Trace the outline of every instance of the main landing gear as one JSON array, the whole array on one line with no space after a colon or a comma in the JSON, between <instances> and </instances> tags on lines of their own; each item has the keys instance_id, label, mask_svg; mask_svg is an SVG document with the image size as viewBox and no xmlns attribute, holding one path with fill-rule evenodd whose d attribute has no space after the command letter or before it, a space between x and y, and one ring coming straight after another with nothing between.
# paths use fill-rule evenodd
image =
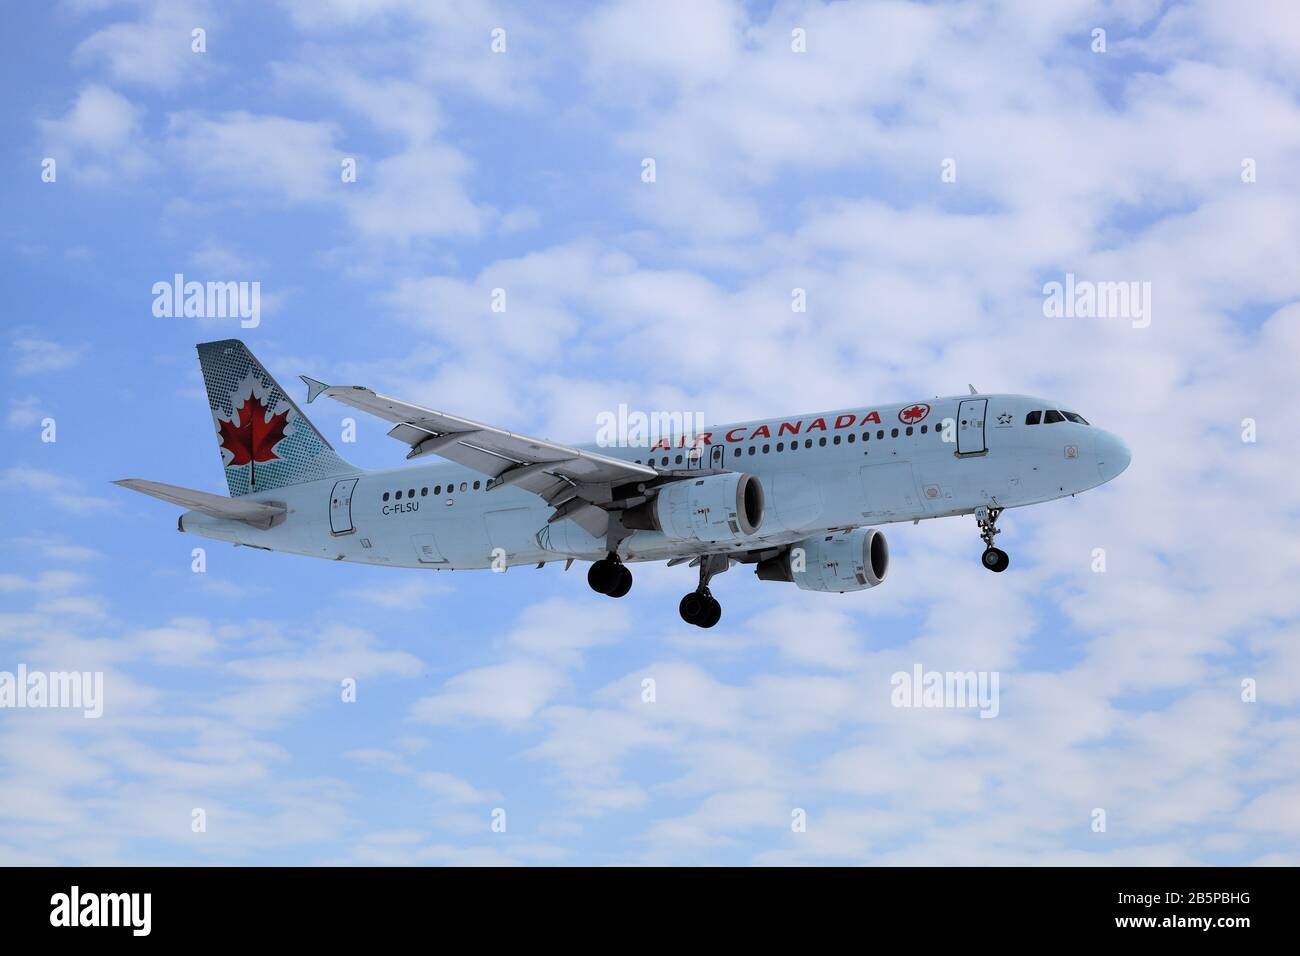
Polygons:
<instances>
[{"instance_id":1,"label":"main landing gear","mask_svg":"<svg viewBox=\"0 0 1300 956\"><path fill-rule=\"evenodd\" d=\"M679 613L684 621L702 628L710 628L717 624L722 614L721 605L712 595L707 585L714 575L728 569L730 562L726 555L707 555L700 558L699 569L699 584L697 589L685 595L679 605Z\"/></svg>"},{"instance_id":2,"label":"main landing gear","mask_svg":"<svg viewBox=\"0 0 1300 956\"><path fill-rule=\"evenodd\" d=\"M624 597L630 590L634 581L631 572L621 561L615 553L611 552L607 558L593 562L588 573L588 583L595 592L616 598Z\"/></svg>"},{"instance_id":3,"label":"main landing gear","mask_svg":"<svg viewBox=\"0 0 1300 956\"><path fill-rule=\"evenodd\" d=\"M1006 570L1009 565L1009 557L1006 552L993 546L993 539L1001 531L996 526L996 522L1003 509L999 507L987 507L981 506L975 509L975 515L981 538L987 546L981 558L983 566L992 571L999 573Z\"/></svg>"}]
</instances>

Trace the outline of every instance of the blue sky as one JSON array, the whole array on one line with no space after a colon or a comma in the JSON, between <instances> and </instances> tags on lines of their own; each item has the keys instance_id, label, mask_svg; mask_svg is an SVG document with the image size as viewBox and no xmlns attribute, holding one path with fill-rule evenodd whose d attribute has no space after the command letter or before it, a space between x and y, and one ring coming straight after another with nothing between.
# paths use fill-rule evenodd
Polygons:
<instances>
[{"instance_id":1,"label":"blue sky","mask_svg":"<svg viewBox=\"0 0 1300 956\"><path fill-rule=\"evenodd\" d=\"M1300 318L1300 43L1289 3L1132 2L423 4L407 0L239 2L77 0L15 9L0 60L1 266L6 312L1 400L6 546L0 559L0 669L103 671L105 713L0 709L0 863L1292 863L1300 859L1300 550L1292 416ZM1135 463L1118 481L1082 496L1003 516L1009 573L983 572L973 520L886 527L894 562L883 587L855 595L807 594L736 568L714 581L726 614L711 632L685 627L675 612L692 570L639 567L633 593L616 603L591 594L580 568L449 574L347 566L233 548L176 534L174 510L109 485L126 476L223 491L193 343L240 336L288 389L300 373L379 390L535 435L590 441L601 410L683 410L720 422L982 389L1050 395L1128 439ZM152 315L152 285L174 275L261 283L261 325ZM890 675L918 664L937 671L997 671L1000 714L892 708ZM1044 317L1042 285L1065 276L1152 283L1152 323ZM392 466L403 449L362 418L354 445L338 442L344 410L314 405L311 418L358 465ZM196 546L207 546L207 573L190 571ZM356 703L340 700L341 679L357 680ZM790 310L793 288L806 289L808 312ZM340 181L344 158L357 160L357 182Z\"/></svg>"}]
</instances>

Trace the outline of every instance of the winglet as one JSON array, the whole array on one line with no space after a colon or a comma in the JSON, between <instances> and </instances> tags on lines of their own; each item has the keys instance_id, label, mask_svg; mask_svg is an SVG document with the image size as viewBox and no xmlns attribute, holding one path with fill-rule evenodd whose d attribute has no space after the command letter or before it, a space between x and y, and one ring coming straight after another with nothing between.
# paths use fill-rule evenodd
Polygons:
<instances>
[{"instance_id":1,"label":"winglet","mask_svg":"<svg viewBox=\"0 0 1300 956\"><path fill-rule=\"evenodd\" d=\"M971 395L975 395L979 394L976 389L973 385L968 383L968 387Z\"/></svg>"},{"instance_id":2,"label":"winglet","mask_svg":"<svg viewBox=\"0 0 1300 956\"><path fill-rule=\"evenodd\" d=\"M307 403L312 403L321 393L329 388L327 384L304 375L299 375L300 379L308 386L308 392Z\"/></svg>"}]
</instances>

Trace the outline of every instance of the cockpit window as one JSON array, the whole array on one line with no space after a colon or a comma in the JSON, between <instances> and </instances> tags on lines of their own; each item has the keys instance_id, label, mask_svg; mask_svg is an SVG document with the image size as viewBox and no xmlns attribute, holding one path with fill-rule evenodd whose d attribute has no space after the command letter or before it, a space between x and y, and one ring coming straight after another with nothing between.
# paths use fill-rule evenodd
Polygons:
<instances>
[{"instance_id":1,"label":"cockpit window","mask_svg":"<svg viewBox=\"0 0 1300 956\"><path fill-rule=\"evenodd\" d=\"M1058 410L1052 409L1045 412L1044 423L1047 424L1063 422L1065 420L1062 414Z\"/></svg>"},{"instance_id":2,"label":"cockpit window","mask_svg":"<svg viewBox=\"0 0 1300 956\"><path fill-rule=\"evenodd\" d=\"M1025 420L1025 425L1035 425L1040 424L1042 416L1042 410L1036 410L1028 413Z\"/></svg>"},{"instance_id":3,"label":"cockpit window","mask_svg":"<svg viewBox=\"0 0 1300 956\"><path fill-rule=\"evenodd\" d=\"M1063 411L1062 413L1068 421L1079 424L1085 425L1089 424L1084 418L1076 413L1068 411Z\"/></svg>"}]
</instances>

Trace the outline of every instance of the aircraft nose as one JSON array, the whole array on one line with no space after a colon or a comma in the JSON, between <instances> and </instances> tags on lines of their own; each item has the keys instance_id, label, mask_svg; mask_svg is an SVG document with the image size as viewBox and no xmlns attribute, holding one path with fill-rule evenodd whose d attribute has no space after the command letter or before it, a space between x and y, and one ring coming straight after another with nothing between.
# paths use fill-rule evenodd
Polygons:
<instances>
[{"instance_id":1,"label":"aircraft nose","mask_svg":"<svg viewBox=\"0 0 1300 956\"><path fill-rule=\"evenodd\" d=\"M1103 431L1096 437L1096 448L1099 473L1103 483L1111 480L1126 470L1131 461L1131 452L1123 440L1113 433Z\"/></svg>"}]
</instances>

